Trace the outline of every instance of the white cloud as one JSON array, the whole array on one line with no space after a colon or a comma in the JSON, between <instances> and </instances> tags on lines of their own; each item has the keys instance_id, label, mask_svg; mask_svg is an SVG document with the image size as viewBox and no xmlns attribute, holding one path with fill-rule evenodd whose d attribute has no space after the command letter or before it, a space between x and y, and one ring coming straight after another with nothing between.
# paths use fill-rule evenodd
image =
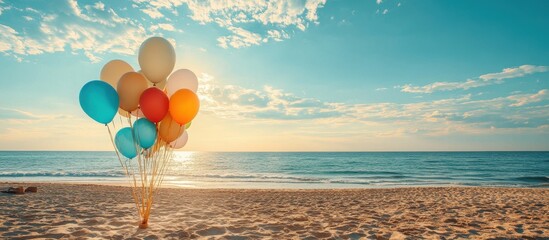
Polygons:
<instances>
[{"instance_id":1,"label":"white cloud","mask_svg":"<svg viewBox=\"0 0 549 240\"><path fill-rule=\"evenodd\" d=\"M224 48L228 48L229 46L235 48L248 47L254 45L260 45L262 38L259 34L251 32L242 28L234 27L229 27L229 29L234 35L219 37L218 40L218 45Z\"/></svg>"},{"instance_id":2,"label":"white cloud","mask_svg":"<svg viewBox=\"0 0 549 240\"><path fill-rule=\"evenodd\" d=\"M382 14L386 14L390 11L388 9L384 9L382 13Z\"/></svg>"},{"instance_id":3,"label":"white cloud","mask_svg":"<svg viewBox=\"0 0 549 240\"><path fill-rule=\"evenodd\" d=\"M377 5L378 4L381 4L382 2L382 0L376 0Z\"/></svg>"},{"instance_id":4,"label":"white cloud","mask_svg":"<svg viewBox=\"0 0 549 240\"><path fill-rule=\"evenodd\" d=\"M409 84L401 86L401 91L411 93L432 93L438 91L449 91L461 89L465 90L478 87L496 84L501 83L503 79L515 78L523 76L540 72L545 72L549 70L549 68L545 66L524 65L514 68L505 68L502 72L486 74L479 76L478 79L469 79L463 82L436 82L432 83L422 86L413 86Z\"/></svg>"},{"instance_id":5,"label":"white cloud","mask_svg":"<svg viewBox=\"0 0 549 240\"><path fill-rule=\"evenodd\" d=\"M105 7L104 2L103 4L100 0L99 2L96 2L93 6L94 8L99 10L104 11L105 9Z\"/></svg>"},{"instance_id":6,"label":"white cloud","mask_svg":"<svg viewBox=\"0 0 549 240\"><path fill-rule=\"evenodd\" d=\"M16 124L28 124L51 120L66 118L68 116L60 114L56 115L52 114L36 114L31 112L18 109L10 108L0 107L0 120L6 121L7 123Z\"/></svg>"},{"instance_id":7,"label":"white cloud","mask_svg":"<svg viewBox=\"0 0 549 240\"><path fill-rule=\"evenodd\" d=\"M523 106L528 104L533 103L539 102L545 99L547 99L547 89L542 89L544 90L541 90L535 94L525 94L510 96L507 98L516 102L512 104L509 106L518 107Z\"/></svg>"},{"instance_id":8,"label":"white cloud","mask_svg":"<svg viewBox=\"0 0 549 240\"><path fill-rule=\"evenodd\" d=\"M318 24L318 9L324 5L327 0L304 0L262 1L213 1L177 0L134 0L134 7L140 8L144 15L154 19L164 18L165 23L152 23L148 21L140 21L135 16L129 17L127 11L113 9L101 1L85 4L76 0L66 0L58 3L55 8L36 10L30 7L22 8L17 10L32 13L27 20L34 19L37 24L26 24L14 25L2 23L0 27L3 33L0 37L0 51L20 61L27 55L34 55L68 50L74 53L81 53L94 62L100 61L103 54L108 53L134 54L141 42L149 36L172 31L180 32L166 15L172 13L175 17L179 14L177 8L185 4L190 11L189 18L204 24L213 23L227 30L229 34L223 34L217 38L218 45L224 48L239 48L257 45L271 41L277 42L290 38L295 29L304 30L311 24ZM0 8L0 12L4 12L13 8L4 4ZM263 30L257 30L256 24L264 25Z\"/></svg>"},{"instance_id":9,"label":"white cloud","mask_svg":"<svg viewBox=\"0 0 549 240\"><path fill-rule=\"evenodd\" d=\"M283 30L270 30L266 33L268 33L268 38L273 39L275 41L281 41L289 38L289 34L287 33Z\"/></svg>"},{"instance_id":10,"label":"white cloud","mask_svg":"<svg viewBox=\"0 0 549 240\"><path fill-rule=\"evenodd\" d=\"M150 16L151 18L156 19L163 17L165 16L157 9L155 8L148 8L146 9L141 9L142 12Z\"/></svg>"},{"instance_id":11,"label":"white cloud","mask_svg":"<svg viewBox=\"0 0 549 240\"><path fill-rule=\"evenodd\" d=\"M164 23L159 23L161 24L157 24L150 27L150 30L153 31L159 30L159 29L167 31L176 31L176 29L172 24Z\"/></svg>"},{"instance_id":12,"label":"white cloud","mask_svg":"<svg viewBox=\"0 0 549 240\"><path fill-rule=\"evenodd\" d=\"M159 32L176 30L171 24L160 24L146 27L135 19L121 16L114 10L101 2L96 2L91 5L81 5L75 0L68 0L59 3L55 9L43 9L39 12L32 8L28 7L24 10L31 13L38 24L22 23L17 28L0 23L0 52L13 57L21 62L24 56L65 51L70 51L74 53L81 53L94 63L102 60L101 55L106 53L135 54L142 41L151 35Z\"/></svg>"},{"instance_id":13,"label":"white cloud","mask_svg":"<svg viewBox=\"0 0 549 240\"><path fill-rule=\"evenodd\" d=\"M375 127L371 128L372 134L382 136L390 136L416 134L434 136L455 133L476 134L486 131L494 131L492 127L499 129L528 128L536 128L549 125L549 111L539 111L546 105L547 93L545 89L535 93L519 94L490 99L475 99L469 94L462 97L403 104L388 102L365 104L352 104L341 102L327 102L314 98L304 98L288 92L268 86L258 89L251 89L230 85L222 85L208 74L199 76L200 85L199 92L201 99L201 111L207 114L213 114L219 117L230 119L244 119L250 123L267 121L273 123L291 121L304 121L310 124L321 126L327 124L353 126L360 128Z\"/></svg>"},{"instance_id":14,"label":"white cloud","mask_svg":"<svg viewBox=\"0 0 549 240\"><path fill-rule=\"evenodd\" d=\"M177 15L177 7L186 4L191 13L190 18L202 24L214 23L223 28L227 29L231 35L221 36L217 38L219 47L227 48L231 47L236 48L247 47L260 44L269 40L279 41L290 38L290 34L283 29L292 28L296 28L304 32L311 23L318 24L318 9L324 6L327 0L296 0L264 1L260 0L252 1L181 0L154 0L150 1L138 0L134 0L135 3L145 9L141 9L153 18L158 18L164 15L158 11L165 9ZM252 23L257 24L261 24L268 29L262 31L252 30L248 27Z\"/></svg>"},{"instance_id":15,"label":"white cloud","mask_svg":"<svg viewBox=\"0 0 549 240\"><path fill-rule=\"evenodd\" d=\"M7 5L9 6L1 6L6 3L4 3L4 2L0 0L0 14L1 16L3 12L11 9L11 6Z\"/></svg>"},{"instance_id":16,"label":"white cloud","mask_svg":"<svg viewBox=\"0 0 549 240\"><path fill-rule=\"evenodd\" d=\"M549 67L545 66L544 66L523 65L515 68L506 68L502 70L502 72L486 74L480 76L479 78L485 81L496 80L501 80L511 78L515 78L539 72L545 72L549 70Z\"/></svg>"},{"instance_id":17,"label":"white cloud","mask_svg":"<svg viewBox=\"0 0 549 240\"><path fill-rule=\"evenodd\" d=\"M82 12L82 10L79 6L77 1L75 0L68 0L68 3L74 15L86 21L94 23L98 23L107 26L112 27L116 26L106 19L93 17L86 14Z\"/></svg>"}]
</instances>

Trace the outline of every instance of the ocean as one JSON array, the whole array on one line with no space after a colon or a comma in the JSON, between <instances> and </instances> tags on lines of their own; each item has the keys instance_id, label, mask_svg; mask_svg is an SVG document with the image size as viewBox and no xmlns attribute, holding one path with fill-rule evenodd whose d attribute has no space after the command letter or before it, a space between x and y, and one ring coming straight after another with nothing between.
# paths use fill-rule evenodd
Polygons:
<instances>
[{"instance_id":1,"label":"ocean","mask_svg":"<svg viewBox=\"0 0 549 240\"><path fill-rule=\"evenodd\" d=\"M421 186L496 186L519 187L549 187L549 152L260 152L175 152L165 180L165 185L198 188L371 188ZM73 182L124 183L126 179L114 152L34 151L0 151L0 182L24 181L31 182Z\"/></svg>"}]
</instances>

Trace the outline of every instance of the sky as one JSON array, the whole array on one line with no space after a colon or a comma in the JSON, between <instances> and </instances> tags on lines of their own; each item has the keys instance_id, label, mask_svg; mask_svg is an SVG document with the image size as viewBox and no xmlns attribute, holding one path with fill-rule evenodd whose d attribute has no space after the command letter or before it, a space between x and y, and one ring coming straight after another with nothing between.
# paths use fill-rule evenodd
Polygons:
<instances>
[{"instance_id":1,"label":"sky","mask_svg":"<svg viewBox=\"0 0 549 240\"><path fill-rule=\"evenodd\" d=\"M81 87L87 82L98 78L103 65L112 59L122 59L138 70L137 54L140 44L149 37L162 36L174 44L177 58L175 69L188 68L198 75L201 110L188 131L190 139L184 151L479 151L502 150L549 150L549 3L545 1L497 1L381 0L355 1L333 0L230 1L168 0L99 1L67 0L52 1L0 0L0 150L113 150L106 128L86 116L79 106L78 95Z\"/></svg>"}]
</instances>

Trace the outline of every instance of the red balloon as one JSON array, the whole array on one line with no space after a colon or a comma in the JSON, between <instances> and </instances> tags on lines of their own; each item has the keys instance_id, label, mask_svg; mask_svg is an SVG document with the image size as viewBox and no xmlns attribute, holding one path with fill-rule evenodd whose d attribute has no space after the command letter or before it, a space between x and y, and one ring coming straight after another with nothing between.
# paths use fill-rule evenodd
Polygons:
<instances>
[{"instance_id":1,"label":"red balloon","mask_svg":"<svg viewBox=\"0 0 549 240\"><path fill-rule=\"evenodd\" d=\"M143 92L140 97L139 101L140 109L143 113L147 119L154 123L158 123L165 117L168 112L169 106L169 100L167 96L164 92L159 89L155 87L150 87Z\"/></svg>"}]
</instances>

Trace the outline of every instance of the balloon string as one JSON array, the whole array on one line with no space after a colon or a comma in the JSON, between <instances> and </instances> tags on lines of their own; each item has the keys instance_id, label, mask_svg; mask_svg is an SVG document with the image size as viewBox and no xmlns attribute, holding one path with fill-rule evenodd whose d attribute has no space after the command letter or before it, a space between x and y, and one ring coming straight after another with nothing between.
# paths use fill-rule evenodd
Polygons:
<instances>
[{"instance_id":1,"label":"balloon string","mask_svg":"<svg viewBox=\"0 0 549 240\"><path fill-rule=\"evenodd\" d=\"M143 173L144 172L141 164L141 160L140 155L137 155L138 169L140 175L141 189L141 206L142 210L140 211L144 212L145 210L145 204L146 204L144 196L145 196L144 191L145 186L144 185L145 180L144 177L145 177ZM131 120L131 114L128 110L129 115L128 119L128 123L130 127L132 133L133 143L136 150L138 153L137 149L138 149L135 139L136 139L135 136Z\"/></svg>"},{"instance_id":2,"label":"balloon string","mask_svg":"<svg viewBox=\"0 0 549 240\"><path fill-rule=\"evenodd\" d=\"M122 168L125 170L125 174L128 178L129 181L130 174L128 171L127 166L124 165L121 159L118 149L117 149L113 139L112 133L108 124L105 124L108 130L111 142L116 153L118 159L120 163ZM134 201L139 212L139 210L137 197L135 191L135 190L132 186L132 195L134 199Z\"/></svg>"},{"instance_id":3,"label":"balloon string","mask_svg":"<svg viewBox=\"0 0 549 240\"><path fill-rule=\"evenodd\" d=\"M116 153L119 161L122 167L124 167L123 163L122 165L122 159L121 161L120 155L117 148L116 147L116 146L113 139L112 133L109 126L107 125L109 124L105 124L106 128L107 127L109 134L111 142Z\"/></svg>"}]
</instances>

